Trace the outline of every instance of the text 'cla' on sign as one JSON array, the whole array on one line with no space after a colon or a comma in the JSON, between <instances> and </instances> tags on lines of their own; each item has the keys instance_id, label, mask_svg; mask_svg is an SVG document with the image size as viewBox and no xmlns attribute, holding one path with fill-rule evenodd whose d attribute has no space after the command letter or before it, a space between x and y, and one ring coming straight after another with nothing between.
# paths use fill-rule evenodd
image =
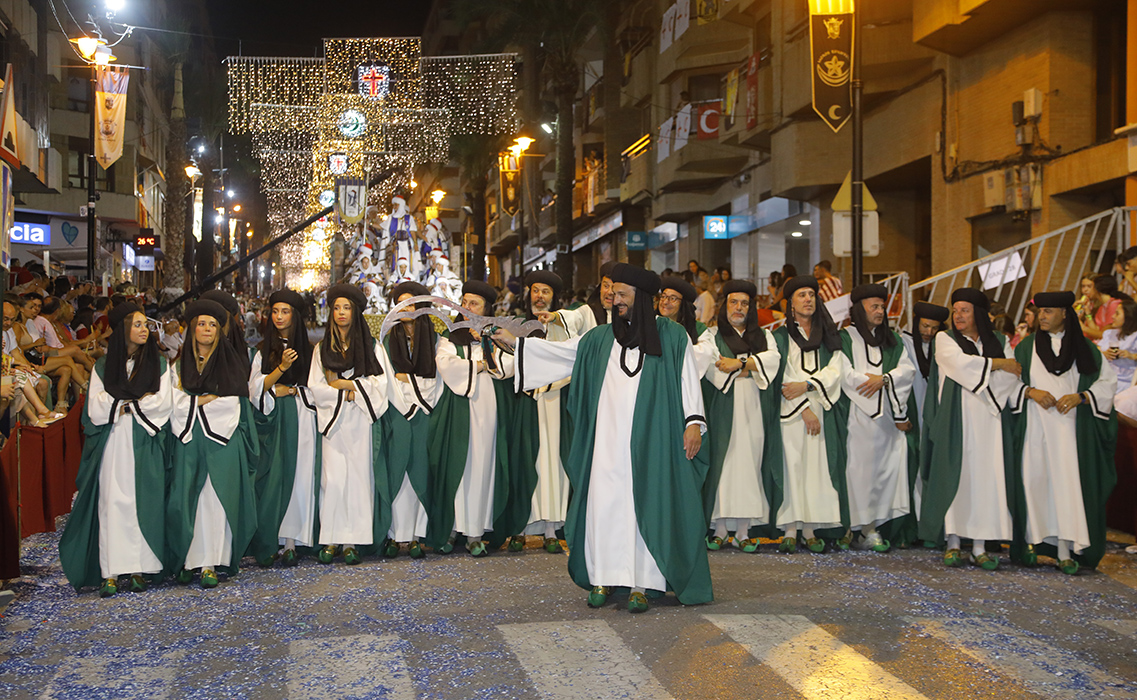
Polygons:
<instances>
[{"instance_id":1,"label":"text 'cla' on sign","mask_svg":"<svg viewBox=\"0 0 1137 700\"><path fill-rule=\"evenodd\" d=\"M854 0L809 0L810 19L811 74L813 109L833 131L837 132L850 119L852 107L851 81L852 77L854 34L855 29Z\"/></svg>"},{"instance_id":2,"label":"text 'cla' on sign","mask_svg":"<svg viewBox=\"0 0 1137 700\"><path fill-rule=\"evenodd\" d=\"M13 243L47 246L51 244L51 228L49 224L30 223L22 222L16 222L10 230L10 241Z\"/></svg>"}]
</instances>

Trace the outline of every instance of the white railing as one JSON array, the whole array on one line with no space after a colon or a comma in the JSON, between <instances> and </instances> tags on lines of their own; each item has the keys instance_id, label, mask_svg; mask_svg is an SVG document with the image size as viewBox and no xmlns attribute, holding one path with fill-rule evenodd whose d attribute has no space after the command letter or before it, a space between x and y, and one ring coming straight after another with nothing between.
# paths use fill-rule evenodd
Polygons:
<instances>
[{"instance_id":1,"label":"white railing","mask_svg":"<svg viewBox=\"0 0 1137 700\"><path fill-rule=\"evenodd\" d=\"M955 289L968 286L982 289L992 296L993 301L1003 304L1012 320L1018 322L1028 301L1036 291L1076 290L1080 276L1085 272L1101 272L1108 253L1110 262L1129 246L1131 212L1137 211L1137 207L1116 207L1095 215L908 286L905 303L909 324L913 296L948 307L950 296Z\"/></svg>"}]
</instances>

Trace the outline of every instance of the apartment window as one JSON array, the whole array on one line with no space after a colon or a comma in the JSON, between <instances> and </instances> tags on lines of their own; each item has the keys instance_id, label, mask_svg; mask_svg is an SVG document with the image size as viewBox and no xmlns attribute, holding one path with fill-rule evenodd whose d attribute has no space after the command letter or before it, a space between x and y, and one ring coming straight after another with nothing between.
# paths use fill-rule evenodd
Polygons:
<instances>
[{"instance_id":1,"label":"apartment window","mask_svg":"<svg viewBox=\"0 0 1137 700\"><path fill-rule=\"evenodd\" d=\"M1115 129L1126 124L1125 113L1126 91L1126 23L1118 20L1126 14L1125 3L1115 1L1095 12L1094 38L1096 89L1095 131L1097 141L1111 138Z\"/></svg>"},{"instance_id":2,"label":"apartment window","mask_svg":"<svg viewBox=\"0 0 1137 700\"><path fill-rule=\"evenodd\" d=\"M89 112L90 88L90 75L82 76L78 71L74 71L67 77L67 109L71 111Z\"/></svg>"},{"instance_id":3,"label":"apartment window","mask_svg":"<svg viewBox=\"0 0 1137 700\"><path fill-rule=\"evenodd\" d=\"M688 86L687 90L690 96L691 102L696 103L715 100L721 98L720 91L722 80L722 76L718 74L706 74L708 75L691 76L688 80Z\"/></svg>"},{"instance_id":4,"label":"apartment window","mask_svg":"<svg viewBox=\"0 0 1137 700\"><path fill-rule=\"evenodd\" d=\"M88 185L89 151L89 140L72 137L69 141L68 157L68 186L73 188L86 189ZM113 192L114 171L115 165L105 171L98 164L94 164L95 174L95 185L97 190L107 192Z\"/></svg>"}]
</instances>

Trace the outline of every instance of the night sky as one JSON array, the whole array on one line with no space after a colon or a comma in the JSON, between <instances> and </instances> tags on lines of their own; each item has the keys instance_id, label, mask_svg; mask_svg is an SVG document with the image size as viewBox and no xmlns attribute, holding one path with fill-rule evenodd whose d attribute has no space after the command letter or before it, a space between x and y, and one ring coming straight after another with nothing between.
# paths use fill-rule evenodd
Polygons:
<instances>
[{"instance_id":1,"label":"night sky","mask_svg":"<svg viewBox=\"0 0 1137 700\"><path fill-rule=\"evenodd\" d=\"M431 5L430 0L413 0L398 2L390 0L224 0L205 0L217 53L221 55L236 55L239 51L245 55L289 56L315 56L325 38L383 37L388 36L420 36Z\"/></svg>"}]
</instances>

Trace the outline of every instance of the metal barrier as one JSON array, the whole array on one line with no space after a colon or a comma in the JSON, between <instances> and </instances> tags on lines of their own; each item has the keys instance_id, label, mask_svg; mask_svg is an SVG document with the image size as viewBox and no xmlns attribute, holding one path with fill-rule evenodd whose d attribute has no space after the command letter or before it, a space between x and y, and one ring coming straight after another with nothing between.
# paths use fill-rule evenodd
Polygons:
<instances>
[{"instance_id":1,"label":"metal barrier","mask_svg":"<svg viewBox=\"0 0 1137 700\"><path fill-rule=\"evenodd\" d=\"M1137 207L1116 207L961 266L910 285L906 300L909 317L913 296L917 295L928 301L948 307L952 291L960 287L973 286L993 294L993 301L1003 304L1013 321L1021 319L1025 306L1035 291L1076 289L1080 274L1087 271L1100 272L1109 253L1108 265L1128 247L1131 214Z\"/></svg>"}]
</instances>

